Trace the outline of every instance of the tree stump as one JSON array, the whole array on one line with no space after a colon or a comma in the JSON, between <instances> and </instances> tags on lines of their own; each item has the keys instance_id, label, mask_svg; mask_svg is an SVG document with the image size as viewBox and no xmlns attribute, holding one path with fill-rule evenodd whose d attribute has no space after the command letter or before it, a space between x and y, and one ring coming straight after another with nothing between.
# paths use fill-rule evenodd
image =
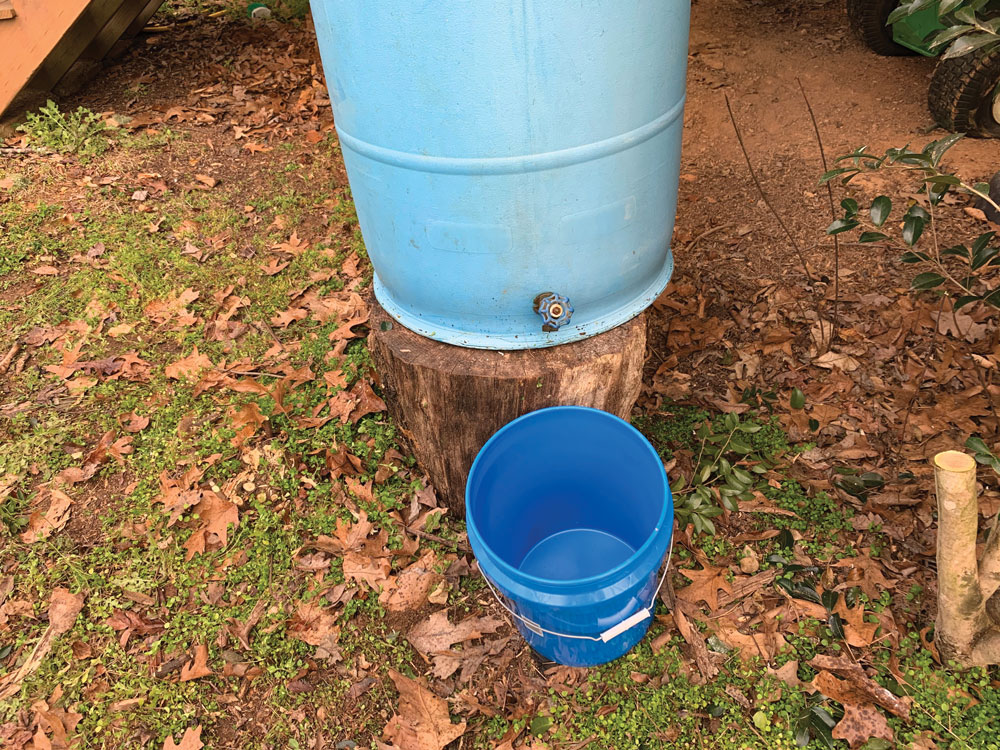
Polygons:
<instances>
[{"instance_id":1,"label":"tree stump","mask_svg":"<svg viewBox=\"0 0 1000 750\"><path fill-rule=\"evenodd\" d=\"M607 332L578 342L550 348L503 352L463 348L441 343L413 333L391 318L376 302L372 301L371 348L391 415L404 430L417 460L427 472L435 489L453 517L464 518L464 496L467 477L478 451L498 429L521 415L551 405L579 405L602 409L627 420L640 392L646 336L645 314Z\"/></svg>"}]
</instances>

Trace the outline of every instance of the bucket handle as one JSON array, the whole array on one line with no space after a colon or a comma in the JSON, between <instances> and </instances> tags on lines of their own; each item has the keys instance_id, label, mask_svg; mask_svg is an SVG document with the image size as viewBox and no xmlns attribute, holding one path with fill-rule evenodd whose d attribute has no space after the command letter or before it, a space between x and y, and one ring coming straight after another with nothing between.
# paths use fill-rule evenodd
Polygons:
<instances>
[{"instance_id":1,"label":"bucket handle","mask_svg":"<svg viewBox=\"0 0 1000 750\"><path fill-rule=\"evenodd\" d=\"M633 627L652 617L658 595L668 574L673 548L674 538L671 534L671 541L666 558L666 562L649 606L641 609L621 622L604 631L598 636L593 636L562 633L546 629L516 612L499 593L487 575L480 570L484 579L500 606L529 630L537 635L551 635L556 637L607 643Z\"/></svg>"}]
</instances>

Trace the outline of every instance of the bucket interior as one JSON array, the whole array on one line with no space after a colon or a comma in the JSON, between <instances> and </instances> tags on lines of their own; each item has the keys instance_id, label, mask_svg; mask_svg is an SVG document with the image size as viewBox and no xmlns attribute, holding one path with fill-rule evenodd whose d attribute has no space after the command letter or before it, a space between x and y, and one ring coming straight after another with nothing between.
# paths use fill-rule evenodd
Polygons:
<instances>
[{"instance_id":1,"label":"bucket interior","mask_svg":"<svg viewBox=\"0 0 1000 750\"><path fill-rule=\"evenodd\" d=\"M564 407L537 411L510 424L495 436L481 452L471 473L467 496L467 511L484 544L501 560L523 574L542 579L564 581L588 578L604 574L627 560L653 535L665 509L666 491L662 462L645 438L627 424L607 413L584 408Z\"/></svg>"}]
</instances>

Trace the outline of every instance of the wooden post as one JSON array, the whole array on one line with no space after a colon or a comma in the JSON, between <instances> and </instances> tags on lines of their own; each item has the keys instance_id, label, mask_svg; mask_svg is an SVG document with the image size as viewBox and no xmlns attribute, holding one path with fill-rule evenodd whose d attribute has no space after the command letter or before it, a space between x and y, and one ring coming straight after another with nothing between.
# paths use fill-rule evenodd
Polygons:
<instances>
[{"instance_id":1,"label":"wooden post","mask_svg":"<svg viewBox=\"0 0 1000 750\"><path fill-rule=\"evenodd\" d=\"M610 331L578 342L550 348L505 352L460 348L422 337L398 324L373 300L371 348L383 384L385 399L393 417L404 429L414 452L452 516L464 519L464 490L468 473L479 449L499 428L519 416L543 407L558 405L581 405L602 409L628 420L640 391L646 336L646 323L644 314Z\"/></svg>"}]
</instances>

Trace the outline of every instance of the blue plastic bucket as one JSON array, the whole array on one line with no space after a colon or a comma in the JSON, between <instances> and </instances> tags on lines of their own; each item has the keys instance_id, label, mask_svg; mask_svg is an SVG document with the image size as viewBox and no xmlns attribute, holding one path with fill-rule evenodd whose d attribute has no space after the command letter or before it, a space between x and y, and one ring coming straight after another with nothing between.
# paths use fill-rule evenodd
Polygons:
<instances>
[{"instance_id":1,"label":"blue plastic bucket","mask_svg":"<svg viewBox=\"0 0 1000 750\"><path fill-rule=\"evenodd\" d=\"M611 329L646 309L667 285L674 264L669 247L677 199L687 61L690 0L486 0L475 2L417 0L311 0L314 22L342 152L367 250L374 267L374 293L387 312L409 329L449 344L490 349L522 349L562 344ZM535 304L547 292L558 305Z\"/></svg>"},{"instance_id":2,"label":"blue plastic bucket","mask_svg":"<svg viewBox=\"0 0 1000 750\"><path fill-rule=\"evenodd\" d=\"M568 666L591 666L617 659L640 641L648 629L660 580L657 574L672 539L673 503L663 464L653 447L636 429L612 414L584 407L562 406L534 411L506 425L489 440L477 456L468 478L466 500L468 537L481 570L529 644L544 657Z\"/></svg>"}]
</instances>

